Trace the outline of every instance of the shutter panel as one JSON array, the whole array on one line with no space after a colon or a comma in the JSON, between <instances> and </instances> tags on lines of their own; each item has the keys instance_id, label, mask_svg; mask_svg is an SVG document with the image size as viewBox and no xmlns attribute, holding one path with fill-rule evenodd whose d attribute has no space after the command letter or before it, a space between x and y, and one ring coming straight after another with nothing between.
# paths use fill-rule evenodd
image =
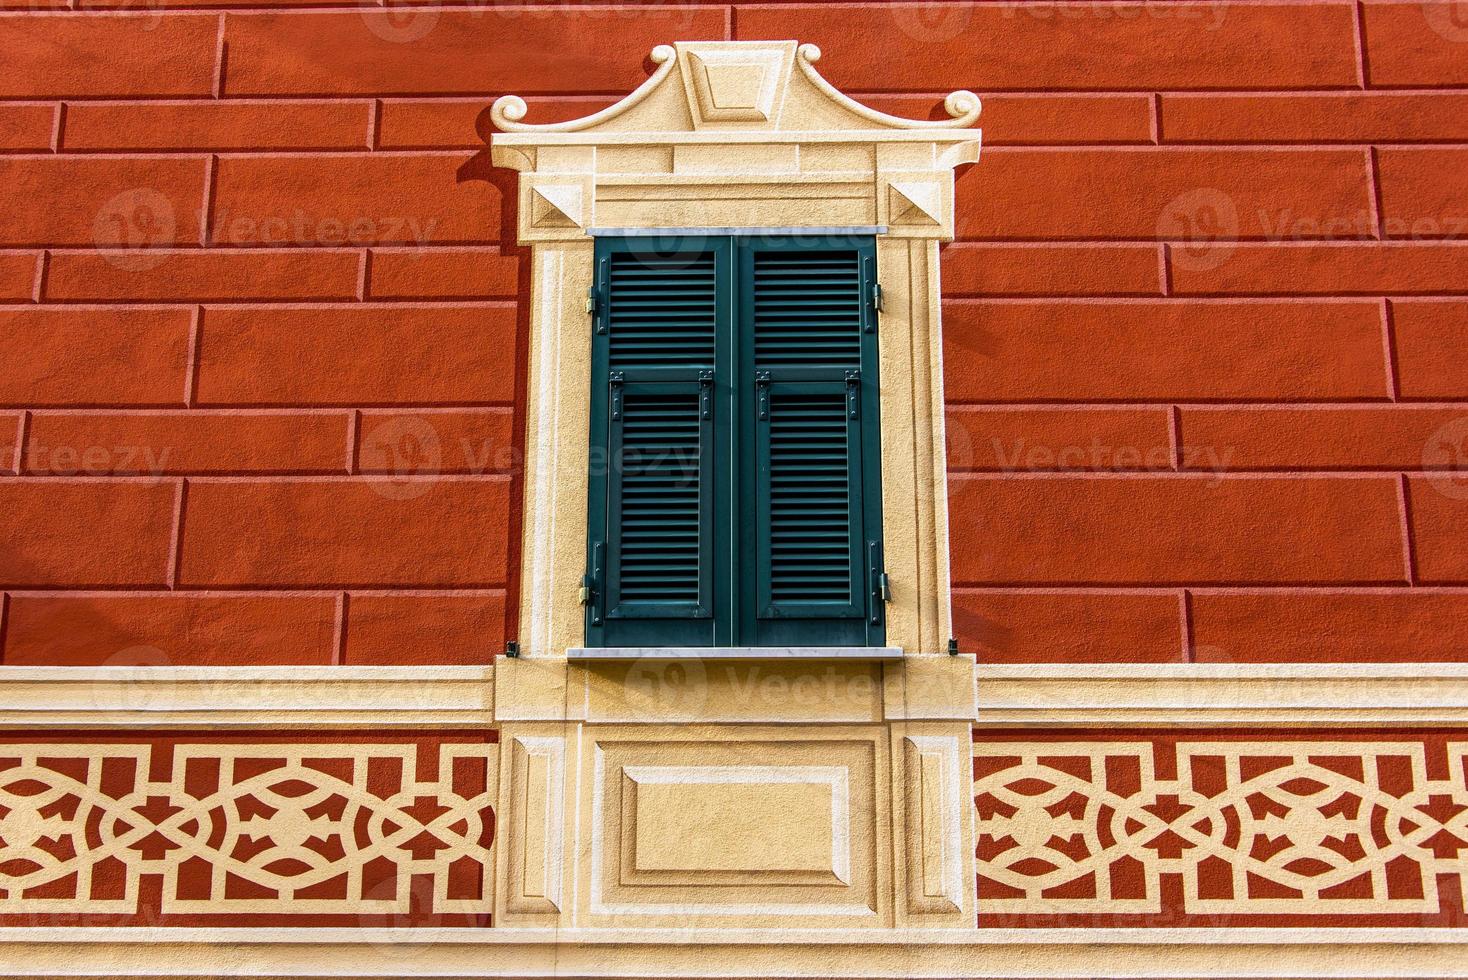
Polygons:
<instances>
[{"instance_id":1,"label":"shutter panel","mask_svg":"<svg viewBox=\"0 0 1468 980\"><path fill-rule=\"evenodd\" d=\"M753 611L744 618L752 645L857 645L880 642L881 608L870 600L871 576L880 572L880 520L875 493L867 493L876 480L875 323L870 306L873 264L870 248L778 248L751 243L743 257L748 352L744 361L753 376L753 435L752 535Z\"/></svg>"},{"instance_id":2,"label":"shutter panel","mask_svg":"<svg viewBox=\"0 0 1468 980\"><path fill-rule=\"evenodd\" d=\"M676 253L652 252L632 241L598 242L598 301L593 349L594 372L603 391L593 407L591 550L592 602L588 614L588 642L622 647L713 643L716 449L714 371L721 318L727 319L727 301L721 302L719 249ZM598 435L604 440L598 477Z\"/></svg>"}]
</instances>

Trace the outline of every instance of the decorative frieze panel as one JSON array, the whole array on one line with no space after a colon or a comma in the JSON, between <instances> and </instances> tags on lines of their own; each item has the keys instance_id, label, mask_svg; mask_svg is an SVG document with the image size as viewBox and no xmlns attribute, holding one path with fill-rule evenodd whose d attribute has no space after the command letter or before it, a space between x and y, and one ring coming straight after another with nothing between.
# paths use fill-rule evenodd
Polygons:
<instances>
[{"instance_id":1,"label":"decorative frieze panel","mask_svg":"<svg viewBox=\"0 0 1468 980\"><path fill-rule=\"evenodd\" d=\"M250 734L149 737L126 733L87 734L40 741L14 733L0 742L0 921L6 924L401 926L406 925L488 926L492 907L497 751L493 733L436 733L420 736L316 732L281 735Z\"/></svg>"},{"instance_id":2,"label":"decorative frieze panel","mask_svg":"<svg viewBox=\"0 0 1468 980\"><path fill-rule=\"evenodd\" d=\"M506 737L507 770L504 782L507 799L500 812L508 818L505 827L505 907L508 912L527 915L559 913L563 908L562 885L566 851L564 828L565 824L566 740L558 735L514 734Z\"/></svg>"},{"instance_id":3,"label":"decorative frieze panel","mask_svg":"<svg viewBox=\"0 0 1468 980\"><path fill-rule=\"evenodd\" d=\"M972 910L964 879L972 870L964 852L966 821L961 802L966 789L961 738L952 733L924 734L908 732L896 739L902 773L899 790L902 796L900 833L904 842L899 855L904 867L906 911L909 916L965 914ZM943 920L942 925L957 924Z\"/></svg>"},{"instance_id":4,"label":"decorative frieze panel","mask_svg":"<svg viewBox=\"0 0 1468 980\"><path fill-rule=\"evenodd\" d=\"M1468 741L1441 734L1315 736L1208 733L1128 738L1116 732L1047 742L1026 734L979 730L973 748L980 927L1079 925L1466 925L1464 881L1468 881Z\"/></svg>"}]
</instances>

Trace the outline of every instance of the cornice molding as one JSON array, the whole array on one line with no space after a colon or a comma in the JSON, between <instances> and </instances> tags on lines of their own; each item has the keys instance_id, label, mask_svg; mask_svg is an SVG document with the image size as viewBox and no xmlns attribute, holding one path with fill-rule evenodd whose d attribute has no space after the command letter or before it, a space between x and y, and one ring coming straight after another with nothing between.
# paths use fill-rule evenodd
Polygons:
<instances>
[{"instance_id":1,"label":"cornice molding","mask_svg":"<svg viewBox=\"0 0 1468 980\"><path fill-rule=\"evenodd\" d=\"M711 141L734 128L758 130L766 138L783 142L802 141L813 134L864 128L927 131L968 129L978 121L982 107L981 99L970 90L953 90L942 103L950 118L945 120L909 119L888 114L862 104L839 91L814 68L823 54L817 45L792 41L732 41L724 42L682 42L654 47L648 58L658 67L643 83L618 102L586 117L554 123L526 123L527 103L517 95L502 95L491 106L491 119L501 133L545 135L588 132L590 142L606 134L595 132L632 113L676 75L681 81L694 132L703 131ZM849 112L852 118L838 120L846 125L832 126L832 118L814 119L797 111L788 121L781 120L792 77L792 64L799 67L799 76L833 105ZM645 135L679 130L681 121L675 116L647 114L632 118L630 130ZM977 140L978 132L947 137L956 141ZM496 137L498 145L524 145L526 141Z\"/></svg>"},{"instance_id":2,"label":"cornice molding","mask_svg":"<svg viewBox=\"0 0 1468 980\"><path fill-rule=\"evenodd\" d=\"M491 158L496 165L520 171L519 236L527 244L583 240L592 228L664 229L679 226L759 227L774 223L799 228L885 225L889 237L942 241L953 237L953 168L979 158L981 100L968 90L953 91L942 101L947 120L907 119L863 105L835 88L814 68L822 52L814 45L787 40L679 42L653 48L654 73L618 103L580 119L541 124L526 122L527 103L517 95L502 95L492 106Z\"/></svg>"},{"instance_id":3,"label":"cornice molding","mask_svg":"<svg viewBox=\"0 0 1468 980\"><path fill-rule=\"evenodd\" d=\"M667 78L676 65L676 51L671 45L657 45L650 53L650 59L659 66L637 89L616 103L588 116L563 122L539 124L521 122L529 109L523 98L515 95L506 95L496 99L491 108L491 120L498 129L507 133L551 133L574 132L591 129L618 117L639 104Z\"/></svg>"}]
</instances>

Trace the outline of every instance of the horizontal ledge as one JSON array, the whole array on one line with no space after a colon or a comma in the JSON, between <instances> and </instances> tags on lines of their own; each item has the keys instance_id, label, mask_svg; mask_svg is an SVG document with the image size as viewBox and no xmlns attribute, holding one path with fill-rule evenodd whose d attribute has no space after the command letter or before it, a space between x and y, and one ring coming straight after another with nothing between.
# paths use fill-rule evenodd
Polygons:
<instances>
[{"instance_id":1,"label":"horizontal ledge","mask_svg":"<svg viewBox=\"0 0 1468 980\"><path fill-rule=\"evenodd\" d=\"M1349 664L989 665L976 668L978 722L982 725L1025 725L1029 724L1100 725L1316 724L1334 726L1388 723L1395 724L1458 725L1468 723L1468 664L1419 663L1415 664Z\"/></svg>"},{"instance_id":2,"label":"horizontal ledge","mask_svg":"<svg viewBox=\"0 0 1468 980\"><path fill-rule=\"evenodd\" d=\"M1462 929L995 929L702 930L492 929L307 929L17 928L0 930L0 968L8 976L198 977L201 963L234 977L375 977L379 978L516 977L684 977L1041 978L1097 976L1098 956L1105 959L1105 976L1116 978L1201 977L1235 978L1468 977L1468 937Z\"/></svg>"},{"instance_id":3,"label":"horizontal ledge","mask_svg":"<svg viewBox=\"0 0 1468 980\"><path fill-rule=\"evenodd\" d=\"M181 667L0 667L0 727L9 729L118 728L478 728L496 722L496 671L506 671L504 694L514 706L518 682L540 671L635 662L725 662L774 665L889 664L888 671L922 665L959 668L948 656L907 656L893 647L656 647L568 649L567 658L530 656L483 666L363 667L337 666ZM974 719L980 726L1137 727L1259 726L1468 725L1468 664L1052 665L973 665L966 656L962 668L931 679L923 672L907 676L906 684L972 684L977 699Z\"/></svg>"},{"instance_id":4,"label":"horizontal ledge","mask_svg":"<svg viewBox=\"0 0 1468 980\"><path fill-rule=\"evenodd\" d=\"M250 945L462 944L488 946L523 944L605 945L778 946L795 943L823 946L1008 946L1083 945L1195 946L1360 945L1468 945L1468 928L1438 927L1272 927L920 928L572 928L499 926L492 928L454 927L315 927L9 926L0 928L0 945L40 942L144 944L176 943Z\"/></svg>"},{"instance_id":5,"label":"horizontal ledge","mask_svg":"<svg viewBox=\"0 0 1468 980\"><path fill-rule=\"evenodd\" d=\"M402 682L491 681L494 666L338 666L281 664L266 666L155 666L0 666L0 693L8 683L41 681L56 684L93 684L106 681L134 681L147 683L254 682L309 681L313 683Z\"/></svg>"},{"instance_id":6,"label":"horizontal ledge","mask_svg":"<svg viewBox=\"0 0 1468 980\"><path fill-rule=\"evenodd\" d=\"M1298 679L1332 679L1363 680L1381 678L1468 678L1468 663L1413 662L1409 663L1319 663L1198 664L1102 664L1098 663L1009 665L979 664L976 669L979 682L987 680L1055 680L1068 682L1098 680L1239 680Z\"/></svg>"},{"instance_id":7,"label":"horizontal ledge","mask_svg":"<svg viewBox=\"0 0 1468 980\"><path fill-rule=\"evenodd\" d=\"M335 728L488 727L492 721L494 667L346 667L284 665L253 667L0 667L0 727L38 729L97 727L148 728L211 727L226 728Z\"/></svg>"},{"instance_id":8,"label":"horizontal ledge","mask_svg":"<svg viewBox=\"0 0 1468 980\"><path fill-rule=\"evenodd\" d=\"M732 130L677 132L670 131L584 132L543 132L539 131L494 133L493 147L584 146L605 146L628 145L642 146L760 144L772 145L783 144L826 143L871 145L887 143L982 143L982 129L935 129L904 130Z\"/></svg>"},{"instance_id":9,"label":"horizontal ledge","mask_svg":"<svg viewBox=\"0 0 1468 980\"><path fill-rule=\"evenodd\" d=\"M795 226L747 227L725 226L660 228L662 227L600 228L587 229L589 235L602 237L621 237L702 236L706 237L725 236L758 236L781 237L814 236L857 236L884 235L888 233L888 225L862 225L858 226L833 226L801 227Z\"/></svg>"},{"instance_id":10,"label":"horizontal ledge","mask_svg":"<svg viewBox=\"0 0 1468 980\"><path fill-rule=\"evenodd\" d=\"M573 662L612 662L698 660L703 661L895 661L903 659L903 650L893 647L607 647L603 648L572 648L567 651L567 660Z\"/></svg>"}]
</instances>

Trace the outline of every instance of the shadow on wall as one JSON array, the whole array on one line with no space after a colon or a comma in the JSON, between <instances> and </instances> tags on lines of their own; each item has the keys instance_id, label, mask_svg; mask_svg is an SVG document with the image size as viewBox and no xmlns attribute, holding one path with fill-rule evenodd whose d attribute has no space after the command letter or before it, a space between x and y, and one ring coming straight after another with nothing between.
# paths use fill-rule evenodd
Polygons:
<instances>
[{"instance_id":1,"label":"shadow on wall","mask_svg":"<svg viewBox=\"0 0 1468 980\"><path fill-rule=\"evenodd\" d=\"M528 363L532 277L530 250L518 243L518 172L493 166L489 145L495 129L487 106L476 118L475 129L485 145L458 169L458 183L483 182L495 187L500 197L500 226L497 237L501 256L513 257L516 263L516 351L514 405L523 408L528 400ZM517 504L509 508L507 567L513 570L519 567L522 557L523 508ZM516 641L519 635L519 577L512 570L506 591L504 621L506 641ZM511 436L513 459L525 460L526 419L522 417ZM523 501L525 468L516 465L511 473L510 501Z\"/></svg>"}]
</instances>

